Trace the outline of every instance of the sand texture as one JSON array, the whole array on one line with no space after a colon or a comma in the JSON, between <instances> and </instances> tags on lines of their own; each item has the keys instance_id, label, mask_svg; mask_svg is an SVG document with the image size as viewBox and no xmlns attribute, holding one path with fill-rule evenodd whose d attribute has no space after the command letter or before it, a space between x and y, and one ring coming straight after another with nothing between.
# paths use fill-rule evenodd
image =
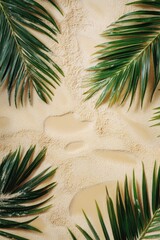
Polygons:
<instances>
[{"instance_id":1,"label":"sand texture","mask_svg":"<svg viewBox=\"0 0 160 240\"><path fill-rule=\"evenodd\" d=\"M126 172L131 178L133 168L135 169L138 179L141 179L141 162L145 162L147 178L151 179L151 170L155 160L160 164L160 139L156 136L160 134L160 128L151 128L149 120L153 113L153 108L160 105L156 93L152 103L146 97L143 110L138 105L138 93L131 109L128 111L129 102L122 106L115 106L108 108L107 104L103 104L99 109L95 109L96 96L86 102L83 101L83 93L82 82L86 75L86 69L93 64L91 55L95 52L95 45L105 41L100 35L110 23L114 21L123 14L129 11L132 7L126 7L127 0L60 0L59 3L64 13L64 17L57 13L56 14L62 34L58 36L58 45L40 35L37 36L44 41L53 51L53 58L64 70L65 76L62 80L61 86L56 89L54 100L47 105L39 100L35 93L34 98L33 107L28 104L24 107L15 108L13 104L10 108L7 101L7 94L1 88L0 107L0 158L10 150L14 150L21 145L24 150L28 149L31 144L37 144L36 153L45 145L48 149L46 158L41 168L51 165L58 168L57 172L54 179L58 184L54 191L54 197L50 202L54 205L47 213L43 214L34 223L34 225L40 227L44 234L22 233L32 240L69 240L70 238L66 227L70 227L80 240L84 239L75 228L76 223L87 228L82 212L82 207L98 228L99 229L95 208L95 200L97 200L102 209L107 216L105 205L105 186L107 185L111 196L114 197L117 180L123 182ZM49 4L44 1L44 5L52 12Z\"/></svg>"}]
</instances>

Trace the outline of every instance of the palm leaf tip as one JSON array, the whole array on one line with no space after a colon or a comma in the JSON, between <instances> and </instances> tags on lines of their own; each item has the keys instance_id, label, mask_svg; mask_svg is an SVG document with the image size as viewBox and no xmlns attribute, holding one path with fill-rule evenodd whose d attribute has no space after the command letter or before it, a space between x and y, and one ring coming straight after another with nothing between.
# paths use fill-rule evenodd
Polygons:
<instances>
[{"instance_id":1,"label":"palm leaf tip","mask_svg":"<svg viewBox=\"0 0 160 240\"><path fill-rule=\"evenodd\" d=\"M62 16L63 14L63 12L59 6L52 0L48 0L61 14Z\"/></svg>"},{"instance_id":2,"label":"palm leaf tip","mask_svg":"<svg viewBox=\"0 0 160 240\"><path fill-rule=\"evenodd\" d=\"M72 238L72 240L77 240L77 239L71 230L68 228L68 231L70 235Z\"/></svg>"},{"instance_id":3,"label":"palm leaf tip","mask_svg":"<svg viewBox=\"0 0 160 240\"><path fill-rule=\"evenodd\" d=\"M130 96L130 107L132 104L136 93L139 87L140 89L140 102L142 108L149 81L152 81L150 74L153 64L154 79L150 95L151 101L158 85L160 77L160 71L159 67L160 65L159 50L160 38L159 15L160 2L156 1L135 1L131 4L143 3L151 7L155 7L158 9L150 10L146 9L128 13L123 16L113 24L103 33L103 37L112 39L110 41L99 45L100 50L97 53L97 64L89 69L91 72L91 76L88 80L88 86L89 90L85 91L86 99L90 99L94 94L99 94L96 106L99 107L106 99L110 106L116 103L123 104Z\"/></svg>"},{"instance_id":4,"label":"palm leaf tip","mask_svg":"<svg viewBox=\"0 0 160 240\"><path fill-rule=\"evenodd\" d=\"M151 197L149 198L148 194L148 190L146 175L144 165L142 165L142 176L141 191L140 190L136 178L135 172L133 170L133 175L132 186L129 182L127 176L126 176L123 189L121 190L119 182L118 184L117 182L116 197L115 205L112 199L107 190L106 189L107 201L107 205L109 220L111 226L112 234L111 234L107 223L106 223L99 206L96 201L97 212L100 225L103 231L103 237L108 240L112 239L117 240L137 239L141 240L148 239L160 239L160 202L159 198L160 180L160 170L155 161L152 178L152 182ZM87 224L92 235L85 230L78 226L79 231L80 231L85 239L95 239L97 240L102 239L102 235L96 230L96 226L93 225L85 213L84 213ZM152 199L152 202L149 200Z\"/></svg>"},{"instance_id":5,"label":"palm leaf tip","mask_svg":"<svg viewBox=\"0 0 160 240\"><path fill-rule=\"evenodd\" d=\"M30 29L45 35L54 41L58 41L56 37L59 30L55 20L45 8L41 4L34 0L28 2L24 0L10 1L5 0L0 2L0 20L1 24L0 33L0 39L1 45L0 54L1 58L0 65L0 84L2 85L6 83L8 94L9 103L11 104L11 95L13 91L15 104L17 107L19 100L23 104L27 97L31 103L34 89L40 98L46 103L53 98L53 89L60 84L60 76L64 74L61 69L49 56L50 49L31 33ZM52 5L55 8L60 11L60 9L54 1L48 0Z\"/></svg>"},{"instance_id":6,"label":"palm leaf tip","mask_svg":"<svg viewBox=\"0 0 160 240\"><path fill-rule=\"evenodd\" d=\"M33 227L30 223L34 221L37 217L31 219L27 221L12 220L8 220L8 218L17 218L27 216L36 215L48 210L52 205L47 205L48 201L53 197L47 197L47 196L57 184L54 182L45 185L45 181L54 176L56 169L47 168L36 175L36 171L44 159L46 151L46 148L43 148L37 155L33 160L33 157L35 146L31 146L26 152L23 157L21 153L21 148L17 149L15 152L11 152L4 158L0 164L0 203L1 201L0 210L0 235L8 238L21 239L26 239L8 232L7 230L15 228L18 230L19 229L41 232L38 228ZM5 229L5 231L1 231L1 229ZM46 199L42 200L42 197ZM43 186L40 185L43 184Z\"/></svg>"}]
</instances>

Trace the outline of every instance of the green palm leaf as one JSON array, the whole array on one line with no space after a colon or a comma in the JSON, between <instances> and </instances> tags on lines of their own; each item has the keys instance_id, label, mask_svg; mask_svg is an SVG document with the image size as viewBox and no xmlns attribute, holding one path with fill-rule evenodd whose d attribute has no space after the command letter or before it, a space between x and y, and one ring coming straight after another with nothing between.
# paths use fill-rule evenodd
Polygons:
<instances>
[{"instance_id":1,"label":"green palm leaf","mask_svg":"<svg viewBox=\"0 0 160 240\"><path fill-rule=\"evenodd\" d=\"M97 108L106 98L111 105L117 102L123 103L130 95L130 106L132 103L137 89L140 88L140 101L142 106L150 77L150 72L152 68L152 64L153 62L154 80L151 89L151 100L159 83L160 75L160 23L159 25L160 17L160 0L143 0L141 1L135 1L129 4L141 4L144 8L146 5L147 9L138 10L124 15L109 27L102 35L106 38L110 37L110 41L97 46L101 49L96 54L98 63L89 69L91 72L90 78L85 81L85 86L89 88L85 93L86 95L86 99L88 99L98 92L99 96L96 104Z\"/></svg>"},{"instance_id":2,"label":"green palm leaf","mask_svg":"<svg viewBox=\"0 0 160 240\"><path fill-rule=\"evenodd\" d=\"M155 122L156 123L151 126L159 126L160 124L160 107L158 107L154 109L154 113L152 119L151 117L151 121Z\"/></svg>"},{"instance_id":3,"label":"green palm leaf","mask_svg":"<svg viewBox=\"0 0 160 240\"><path fill-rule=\"evenodd\" d=\"M45 200L41 200L41 198L49 193L55 187L56 183L53 182L42 187L40 186L43 182L55 174L56 169L52 170L48 168L36 175L35 174L35 170L39 167L43 160L46 152L45 148L41 151L39 153L33 161L32 158L35 147L30 147L22 159L20 149L10 153L4 158L0 164L0 228L0 236L2 236L13 239L27 239L11 233L6 230L13 229L20 229L36 231L40 232L40 230L30 225L30 223L38 217L31 218L29 221L11 220L7 218L17 218L25 216L36 215L41 213L45 211L51 207L51 205L44 205L49 201L51 197L45 197Z\"/></svg>"},{"instance_id":4,"label":"green palm leaf","mask_svg":"<svg viewBox=\"0 0 160 240\"><path fill-rule=\"evenodd\" d=\"M14 89L14 97L16 107L17 105L17 100L21 100L22 105L25 97L25 90L31 103L32 99L32 91L34 88L39 97L45 102L52 98L53 93L51 90L56 87L54 86L60 83L59 73L63 75L62 71L59 67L48 55L50 49L33 35L30 30L35 30L47 36L56 41L56 36L59 31L59 29L54 19L46 9L39 3L35 0L0 0L0 57L1 55L0 64L0 85L7 84L9 102L11 105L11 94ZM60 10L53 0L49 0L52 6L61 12Z\"/></svg>"},{"instance_id":5,"label":"green palm leaf","mask_svg":"<svg viewBox=\"0 0 160 240\"><path fill-rule=\"evenodd\" d=\"M126 176L123 190L120 189L119 183L117 184L116 197L116 203L114 207L113 201L109 195L108 190L107 191L106 207L107 207L109 218L113 236L109 235L108 227L106 224L99 207L97 203L96 204L97 212L99 221L104 237L104 239L108 240L112 239L117 240L133 240L156 239L160 239L160 166L158 170L155 162L153 173L152 182L152 192L151 196L152 200L152 203L150 203L148 192L145 170L143 165L142 178L142 191L138 187L134 171L133 174L133 179L131 189L129 187L128 180ZM97 240L101 239L101 237L85 213L84 214L87 223L90 230L90 234L85 230L77 225L77 227L80 231L86 240ZM69 230L71 236L73 240L77 239L73 233Z\"/></svg>"}]
</instances>

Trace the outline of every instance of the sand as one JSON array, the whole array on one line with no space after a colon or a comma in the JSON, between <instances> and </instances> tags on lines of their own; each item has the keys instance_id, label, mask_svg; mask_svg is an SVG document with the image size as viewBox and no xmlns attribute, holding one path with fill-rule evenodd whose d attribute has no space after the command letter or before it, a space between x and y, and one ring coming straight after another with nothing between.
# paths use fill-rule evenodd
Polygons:
<instances>
[{"instance_id":1,"label":"sand","mask_svg":"<svg viewBox=\"0 0 160 240\"><path fill-rule=\"evenodd\" d=\"M131 179L133 167L137 175L137 179L141 180L141 164L143 160L146 167L146 173L150 181L151 177L151 170L155 160L160 164L160 155L159 138L156 136L160 134L160 128L151 128L149 120L153 113L153 108L159 105L157 92L151 104L147 98L142 109L137 105L138 93L131 109L128 111L129 102L120 107L116 106L108 108L107 104L103 104L99 109L95 109L96 96L87 102L83 102L83 93L82 82L86 75L85 69L92 65L92 54L95 50L94 46L104 41L100 35L107 26L121 15L129 10L132 7L126 7L127 0L60 0L60 5L64 13L63 17L56 13L57 20L58 19L62 34L58 36L59 45L54 45L56 44L40 35L38 35L54 52L53 57L63 69L66 77L62 79L62 84L55 92L55 97L49 105L43 104L35 94L34 99L33 106L26 104L25 108L20 107L16 109L13 104L10 108L8 105L6 92L1 88L0 107L0 158L10 150L14 150L21 145L24 151L32 144L37 144L36 153L45 145L48 149L45 161L41 168L51 165L58 168L56 175L54 179L58 184L54 191L54 197L51 201L53 207L47 213L43 214L34 223L34 225L40 227L44 234L24 233L22 234L33 240L70 240L67 227L71 228L76 234L79 240L83 239L76 229L74 224L78 223L87 228L82 213L82 207L98 228L99 230L95 209L95 200L97 200L106 217L107 215L105 205L105 186L108 186L110 195L114 197L117 179L123 183L126 172ZM43 4L51 11L50 5L46 2Z\"/></svg>"}]
</instances>

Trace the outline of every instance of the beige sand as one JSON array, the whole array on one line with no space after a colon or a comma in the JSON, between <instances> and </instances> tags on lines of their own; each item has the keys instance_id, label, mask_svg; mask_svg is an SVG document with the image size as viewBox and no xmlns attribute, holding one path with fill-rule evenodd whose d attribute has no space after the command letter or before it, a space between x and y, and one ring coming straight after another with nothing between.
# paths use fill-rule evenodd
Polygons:
<instances>
[{"instance_id":1,"label":"beige sand","mask_svg":"<svg viewBox=\"0 0 160 240\"><path fill-rule=\"evenodd\" d=\"M37 144L36 152L44 146L48 146L46 160L42 167L50 164L59 168L55 177L58 185L54 191L53 208L45 214L35 221L35 225L40 227L44 233L36 235L32 233L26 234L30 239L45 240L69 240L70 238L66 228L69 227L77 234L79 240L83 239L79 234L74 227L76 223L86 226L81 210L83 208L98 226L95 212L94 203L96 199L101 207L105 212L105 185L107 185L112 196L114 196L114 192L117 180L123 181L126 173L131 177L133 167L136 171L138 180L141 176L141 162L143 161L147 169L146 171L150 179L152 167L155 159L160 163L160 155L159 138L156 137L160 132L160 128L149 128L150 123L149 120L152 115L152 109L160 104L156 95L151 105L146 99L143 111L138 107L136 101L132 108L128 111L128 103L121 107L108 108L106 104L95 110L94 107L96 97L87 102L83 102L83 90L81 87L82 81L86 74L85 69L91 65L91 55L95 50L94 46L104 41L99 35L111 22L115 20L122 14L128 11L131 8L125 6L126 0L62 0L59 1L64 13L64 17L56 14L59 20L62 33L58 38L59 42L58 46L46 38L39 36L54 51L54 58L62 67L65 73L65 77L61 86L55 92L54 100L48 105L41 102L35 94L33 107L28 104L26 107L17 109L13 106L9 108L6 94L1 89L0 106L0 157L10 150L22 146L25 151L31 144ZM50 5L44 2L45 6L50 10Z\"/></svg>"}]
</instances>

